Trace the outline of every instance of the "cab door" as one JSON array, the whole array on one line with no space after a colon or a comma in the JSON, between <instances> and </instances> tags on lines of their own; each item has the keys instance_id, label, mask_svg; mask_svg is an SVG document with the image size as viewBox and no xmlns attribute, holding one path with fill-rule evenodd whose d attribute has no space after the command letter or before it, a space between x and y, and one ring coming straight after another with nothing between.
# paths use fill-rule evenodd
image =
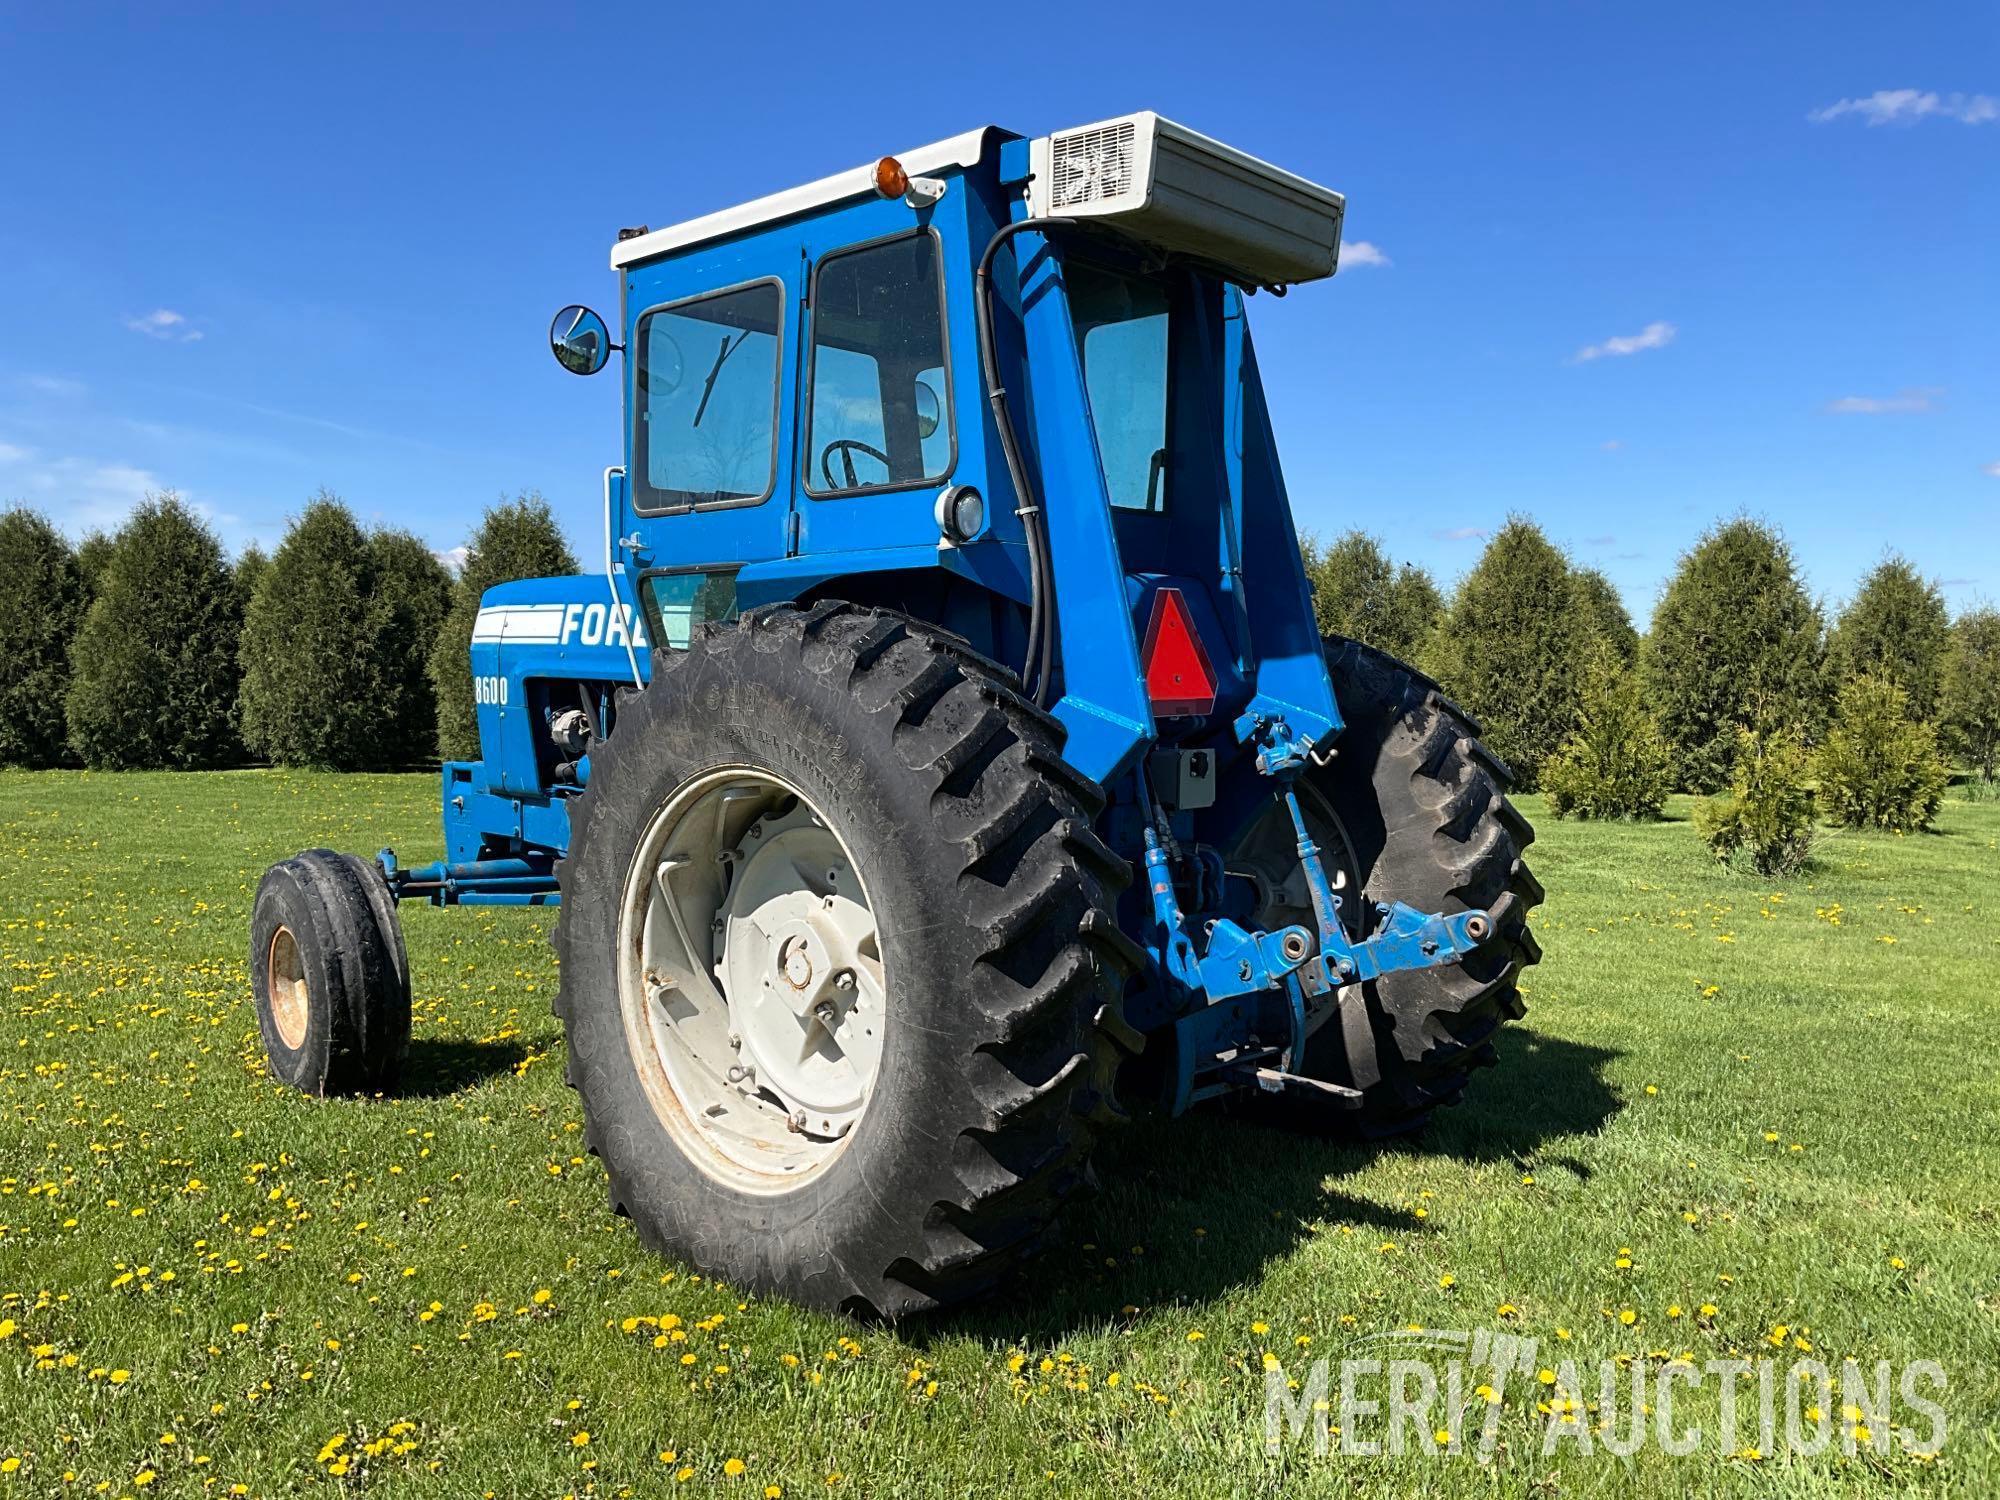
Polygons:
<instances>
[{"instance_id":1,"label":"cab door","mask_svg":"<svg viewBox=\"0 0 2000 1500\"><path fill-rule=\"evenodd\" d=\"M957 457L952 407L944 244L937 227L915 222L904 203L865 204L809 227L807 288L802 320L794 545L798 553L861 552L908 546L935 550L939 530L933 518L937 493L951 480Z\"/></svg>"}]
</instances>

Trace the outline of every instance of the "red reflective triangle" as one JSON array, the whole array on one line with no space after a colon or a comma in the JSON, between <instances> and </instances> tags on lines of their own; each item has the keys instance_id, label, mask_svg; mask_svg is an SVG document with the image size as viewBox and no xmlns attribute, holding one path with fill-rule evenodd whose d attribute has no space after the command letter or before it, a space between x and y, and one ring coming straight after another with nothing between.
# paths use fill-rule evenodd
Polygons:
<instances>
[{"instance_id":1,"label":"red reflective triangle","mask_svg":"<svg viewBox=\"0 0 2000 1500\"><path fill-rule=\"evenodd\" d=\"M1165 586L1155 592L1142 652L1142 661L1147 691L1155 717L1204 716L1213 710L1217 692L1217 678L1181 590Z\"/></svg>"}]
</instances>

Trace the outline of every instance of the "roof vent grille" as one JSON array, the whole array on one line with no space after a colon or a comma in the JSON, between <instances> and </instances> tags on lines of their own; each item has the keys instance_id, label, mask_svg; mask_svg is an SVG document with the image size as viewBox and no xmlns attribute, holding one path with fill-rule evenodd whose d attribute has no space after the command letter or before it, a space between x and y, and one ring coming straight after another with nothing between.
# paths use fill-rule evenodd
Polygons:
<instances>
[{"instance_id":1,"label":"roof vent grille","mask_svg":"<svg viewBox=\"0 0 2000 1500\"><path fill-rule=\"evenodd\" d=\"M1055 134L1051 140L1052 199L1055 210L1073 209L1129 194L1134 185L1136 123L1128 119L1066 133Z\"/></svg>"}]
</instances>

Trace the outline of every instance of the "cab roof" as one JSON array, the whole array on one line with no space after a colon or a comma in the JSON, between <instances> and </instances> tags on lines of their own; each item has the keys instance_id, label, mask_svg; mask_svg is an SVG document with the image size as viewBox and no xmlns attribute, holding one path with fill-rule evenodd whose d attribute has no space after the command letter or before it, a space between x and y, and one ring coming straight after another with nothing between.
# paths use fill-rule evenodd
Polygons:
<instances>
[{"instance_id":1,"label":"cab roof","mask_svg":"<svg viewBox=\"0 0 2000 1500\"><path fill-rule=\"evenodd\" d=\"M683 249L874 194L874 161L825 178L618 242L611 249L610 264L614 270L666 253ZM911 176L976 167L1000 142L1018 138L993 126L986 126L906 152L896 153L896 158Z\"/></svg>"}]
</instances>

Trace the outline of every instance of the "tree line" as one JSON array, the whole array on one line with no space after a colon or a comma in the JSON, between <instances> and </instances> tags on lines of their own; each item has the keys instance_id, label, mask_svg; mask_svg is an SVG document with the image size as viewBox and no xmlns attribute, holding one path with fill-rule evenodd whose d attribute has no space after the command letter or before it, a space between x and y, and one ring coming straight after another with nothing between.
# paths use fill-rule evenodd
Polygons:
<instances>
[{"instance_id":1,"label":"tree line","mask_svg":"<svg viewBox=\"0 0 2000 1500\"><path fill-rule=\"evenodd\" d=\"M1723 856L1744 848L1761 867L1803 859L1812 811L1839 822L1897 828L1927 827L1945 782L1944 756L1964 757L1990 787L2000 746L2000 611L1982 606L1951 621L1941 591L1900 556L1886 556L1832 621L1806 589L1788 545L1771 527L1743 516L1718 523L1681 556L1642 636L1603 573L1574 565L1530 520L1515 517L1493 535L1475 566L1447 596L1421 567L1393 564L1379 542L1360 532L1303 546L1321 630L1359 638L1414 663L1483 724L1486 741L1526 789L1546 791L1558 816L1656 817L1672 790L1708 794L1703 830Z\"/></svg>"},{"instance_id":2,"label":"tree line","mask_svg":"<svg viewBox=\"0 0 2000 1500\"><path fill-rule=\"evenodd\" d=\"M466 563L455 579L416 535L393 527L363 528L339 498L323 491L305 506L271 556L252 544L231 562L213 531L173 492L148 497L115 536L91 535L73 549L47 518L22 507L0 513L0 764L42 767L79 764L95 769L203 769L255 762L345 770L384 770L479 753L468 650L481 594L499 581L579 571L547 504L532 492L489 508L468 542Z\"/></svg>"},{"instance_id":3,"label":"tree line","mask_svg":"<svg viewBox=\"0 0 2000 1500\"><path fill-rule=\"evenodd\" d=\"M1772 528L1744 517L1717 524L1682 556L1642 635L1604 574L1575 564L1530 520L1515 517L1493 535L1476 565L1448 594L1423 567L1393 563L1380 542L1360 532L1301 543L1321 630L1362 640L1416 665L1484 724L1485 739L1527 789L1546 789L1557 812L1594 816L1652 816L1672 789L1719 795L1736 786L1748 755L1809 756L1843 809L1883 823L1899 816L1843 789L1841 771L1901 757L1919 803L1940 750L1968 758L1991 783L2000 742L2000 612L1982 607L1951 623L1940 591L1899 557L1885 558L1831 623L1806 589L1787 545ZM579 571L546 502L530 492L486 510L455 580L414 534L387 526L365 531L338 497L322 492L304 507L270 557L253 545L231 563L213 532L172 492L149 498L114 537L93 534L73 549L44 517L20 507L0 514L0 764L188 768L263 762L351 771L478 755L468 652L480 595L499 581Z\"/></svg>"}]
</instances>

